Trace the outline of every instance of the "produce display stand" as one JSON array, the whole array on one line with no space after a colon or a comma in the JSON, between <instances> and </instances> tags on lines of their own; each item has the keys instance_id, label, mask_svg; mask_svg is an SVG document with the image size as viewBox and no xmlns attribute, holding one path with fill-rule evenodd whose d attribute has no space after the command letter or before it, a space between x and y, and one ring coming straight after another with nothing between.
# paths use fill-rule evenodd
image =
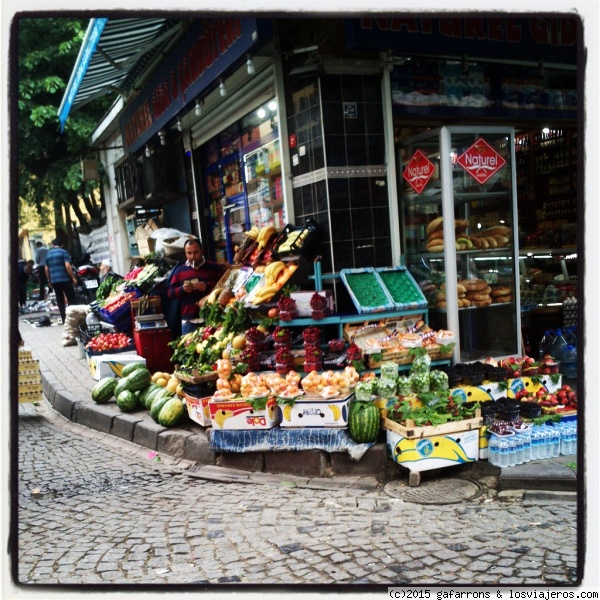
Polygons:
<instances>
[{"instance_id":1,"label":"produce display stand","mask_svg":"<svg viewBox=\"0 0 600 600\"><path fill-rule=\"evenodd\" d=\"M419 486L421 479L421 472L429 470L473 462L479 459L480 429L484 423L478 408L475 418L451 422L435 426L415 427L413 422L407 421L405 426L386 418L383 421L383 426L386 431L386 436L388 451L392 460L398 464L409 469L409 486Z\"/></svg>"}]
</instances>

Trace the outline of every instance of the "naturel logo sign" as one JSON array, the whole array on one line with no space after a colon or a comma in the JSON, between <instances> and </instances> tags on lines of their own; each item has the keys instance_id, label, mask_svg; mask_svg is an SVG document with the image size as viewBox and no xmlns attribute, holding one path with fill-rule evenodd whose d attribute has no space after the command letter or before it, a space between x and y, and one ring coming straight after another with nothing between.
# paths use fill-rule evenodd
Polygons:
<instances>
[{"instance_id":1,"label":"naturel logo sign","mask_svg":"<svg viewBox=\"0 0 600 600\"><path fill-rule=\"evenodd\" d=\"M412 188L419 194L421 193L435 172L435 166L422 151L417 150L407 165L403 173L403 177Z\"/></svg>"},{"instance_id":2,"label":"naturel logo sign","mask_svg":"<svg viewBox=\"0 0 600 600\"><path fill-rule=\"evenodd\" d=\"M478 183L483 184L502 168L506 163L505 159L499 154L484 140L480 138L461 155L457 160L458 164L470 174Z\"/></svg>"}]
</instances>

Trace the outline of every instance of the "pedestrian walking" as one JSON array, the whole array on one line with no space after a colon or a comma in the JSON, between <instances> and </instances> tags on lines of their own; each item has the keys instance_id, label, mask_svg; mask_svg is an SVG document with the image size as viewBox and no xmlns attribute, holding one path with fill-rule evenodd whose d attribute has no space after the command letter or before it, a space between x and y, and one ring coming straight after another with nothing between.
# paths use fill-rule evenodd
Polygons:
<instances>
[{"instance_id":1,"label":"pedestrian walking","mask_svg":"<svg viewBox=\"0 0 600 600\"><path fill-rule=\"evenodd\" d=\"M46 298L46 287L48 283L45 266L46 264L46 256L49 250L40 240L36 244L36 253L34 258L37 266L37 272L39 287L39 294L38 299L43 302Z\"/></svg>"},{"instance_id":2,"label":"pedestrian walking","mask_svg":"<svg viewBox=\"0 0 600 600\"><path fill-rule=\"evenodd\" d=\"M24 311L27 301L27 286L33 270L34 261L32 260L25 261L21 259L18 263L17 288L18 296L18 302L20 311Z\"/></svg>"},{"instance_id":3,"label":"pedestrian walking","mask_svg":"<svg viewBox=\"0 0 600 600\"><path fill-rule=\"evenodd\" d=\"M184 249L187 261L175 269L171 276L167 292L170 299L178 299L181 306L182 334L191 333L200 326L198 301L203 297L211 292L224 273L228 265L222 265L211 261L207 261L203 254L203 249L201 243L198 239L190 239L185 242Z\"/></svg>"},{"instance_id":4,"label":"pedestrian walking","mask_svg":"<svg viewBox=\"0 0 600 600\"><path fill-rule=\"evenodd\" d=\"M52 247L48 252L46 256L46 264L45 269L49 287L54 289L56 296L56 301L63 324L65 323L66 315L66 302L70 305L75 304L75 293L73 285L76 281L72 265L72 261L68 252L64 249L62 240L56 238L52 243Z\"/></svg>"}]
</instances>

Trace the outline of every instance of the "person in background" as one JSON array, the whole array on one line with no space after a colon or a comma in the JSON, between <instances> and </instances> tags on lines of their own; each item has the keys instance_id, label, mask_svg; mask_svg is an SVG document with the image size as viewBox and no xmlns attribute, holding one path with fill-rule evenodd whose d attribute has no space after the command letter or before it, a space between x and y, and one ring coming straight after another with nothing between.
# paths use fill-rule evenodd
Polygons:
<instances>
[{"instance_id":1,"label":"person in background","mask_svg":"<svg viewBox=\"0 0 600 600\"><path fill-rule=\"evenodd\" d=\"M49 250L41 241L36 241L36 253L34 259L38 269L39 296L38 299L43 302L46 298L46 287L48 282L45 269L46 261L46 256Z\"/></svg>"},{"instance_id":2,"label":"person in background","mask_svg":"<svg viewBox=\"0 0 600 600\"><path fill-rule=\"evenodd\" d=\"M211 292L228 267L227 263L222 265L205 259L201 242L197 239L190 239L185 242L184 247L186 262L175 269L171 276L167 293L169 298L179 300L181 305L182 334L190 333L196 330L202 322L199 317L199 308L198 303L200 299Z\"/></svg>"},{"instance_id":3,"label":"person in background","mask_svg":"<svg viewBox=\"0 0 600 600\"><path fill-rule=\"evenodd\" d=\"M106 259L101 262L99 269L99 280L101 284L104 281L111 271L112 268L111 261L107 259Z\"/></svg>"},{"instance_id":4,"label":"person in background","mask_svg":"<svg viewBox=\"0 0 600 600\"><path fill-rule=\"evenodd\" d=\"M49 287L54 289L56 296L56 301L63 324L66 318L66 311L65 300L70 305L75 304L75 296L74 285L77 281L73 270L71 257L68 252L64 249L62 240L56 238L52 243L52 248L47 252L45 269Z\"/></svg>"},{"instance_id":5,"label":"person in background","mask_svg":"<svg viewBox=\"0 0 600 600\"><path fill-rule=\"evenodd\" d=\"M18 300L19 308L21 311L25 308L27 300L27 285L33 270L34 260L25 261L21 259L18 263L17 288L18 294Z\"/></svg>"}]
</instances>

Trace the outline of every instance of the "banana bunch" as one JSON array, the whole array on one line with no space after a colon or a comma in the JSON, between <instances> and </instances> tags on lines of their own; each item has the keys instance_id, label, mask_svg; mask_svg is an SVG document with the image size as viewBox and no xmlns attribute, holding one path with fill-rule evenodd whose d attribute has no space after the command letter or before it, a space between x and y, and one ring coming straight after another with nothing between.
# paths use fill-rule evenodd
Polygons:
<instances>
[{"instance_id":1,"label":"banana bunch","mask_svg":"<svg viewBox=\"0 0 600 600\"><path fill-rule=\"evenodd\" d=\"M292 249L292 245L296 242L303 232L303 230L299 230L295 231L291 231L286 240L278 247L277 251L282 253L283 252L290 252Z\"/></svg>"},{"instance_id":2,"label":"banana bunch","mask_svg":"<svg viewBox=\"0 0 600 600\"><path fill-rule=\"evenodd\" d=\"M258 243L258 249L260 250L264 249L269 240L276 231L275 227L271 225L264 227L260 230L256 239Z\"/></svg>"},{"instance_id":3,"label":"banana bunch","mask_svg":"<svg viewBox=\"0 0 600 600\"><path fill-rule=\"evenodd\" d=\"M256 226L252 226L250 230L246 232L246 236L254 240L255 242L258 238L259 234L261 230L257 227Z\"/></svg>"},{"instance_id":4,"label":"banana bunch","mask_svg":"<svg viewBox=\"0 0 600 600\"><path fill-rule=\"evenodd\" d=\"M280 290L279 286L272 284L268 284L256 291L252 300L252 303L255 305L260 304L269 300Z\"/></svg>"},{"instance_id":5,"label":"banana bunch","mask_svg":"<svg viewBox=\"0 0 600 600\"><path fill-rule=\"evenodd\" d=\"M265 274L266 284L269 285L275 284L281 272L285 269L286 265L283 261L274 261L266 266L265 270Z\"/></svg>"},{"instance_id":6,"label":"banana bunch","mask_svg":"<svg viewBox=\"0 0 600 600\"><path fill-rule=\"evenodd\" d=\"M220 293L224 288L219 287L215 287L206 299L206 302L210 304L215 303L217 300L218 296Z\"/></svg>"}]
</instances>

